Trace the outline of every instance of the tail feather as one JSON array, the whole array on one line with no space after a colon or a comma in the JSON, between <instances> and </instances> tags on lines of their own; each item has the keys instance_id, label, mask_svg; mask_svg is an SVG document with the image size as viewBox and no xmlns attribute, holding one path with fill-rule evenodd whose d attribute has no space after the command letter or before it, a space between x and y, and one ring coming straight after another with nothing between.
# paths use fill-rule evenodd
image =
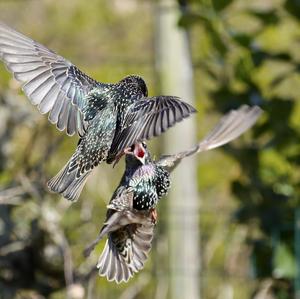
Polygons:
<instances>
[{"instance_id":1,"label":"tail feather","mask_svg":"<svg viewBox=\"0 0 300 299\"><path fill-rule=\"evenodd\" d=\"M141 270L143 267L143 263L141 259L139 258L135 258L137 257L133 258L132 263L132 268L134 272L138 272L140 268ZM137 251L135 247L137 246L133 245L134 249L134 253L135 252ZM135 254L136 256L138 255L136 254Z\"/></svg>"},{"instance_id":2,"label":"tail feather","mask_svg":"<svg viewBox=\"0 0 300 299\"><path fill-rule=\"evenodd\" d=\"M134 274L132 270L128 266L122 257L118 252L117 249L113 243L110 237L106 242L104 250L99 259L97 266L99 270L99 275L106 277L109 282L114 280L118 283L123 282L127 282Z\"/></svg>"},{"instance_id":3,"label":"tail feather","mask_svg":"<svg viewBox=\"0 0 300 299\"><path fill-rule=\"evenodd\" d=\"M129 233L124 235L124 229L120 229L112 233L109 233L107 242L98 262L97 267L99 270L99 275L104 276L110 281L116 281L117 283L126 282L137 272L143 268L148 256L148 254L151 248L154 230L154 224L150 223L140 225L132 224L127 226L126 232ZM135 226L134 232L131 236L129 232L132 232Z\"/></svg>"},{"instance_id":4,"label":"tail feather","mask_svg":"<svg viewBox=\"0 0 300 299\"><path fill-rule=\"evenodd\" d=\"M110 253L110 257L108 266L107 271L107 276L109 281L110 281L115 277L116 271L116 263L114 263L114 259L112 253Z\"/></svg>"},{"instance_id":5,"label":"tail feather","mask_svg":"<svg viewBox=\"0 0 300 299\"><path fill-rule=\"evenodd\" d=\"M72 156L70 160L69 160L61 171L47 183L49 190L53 192L62 194L64 198L69 199L67 200L75 201L79 198L80 194L91 171L91 170L87 171L82 174L78 175L78 167L76 168L73 167L74 163L74 156Z\"/></svg>"}]
</instances>

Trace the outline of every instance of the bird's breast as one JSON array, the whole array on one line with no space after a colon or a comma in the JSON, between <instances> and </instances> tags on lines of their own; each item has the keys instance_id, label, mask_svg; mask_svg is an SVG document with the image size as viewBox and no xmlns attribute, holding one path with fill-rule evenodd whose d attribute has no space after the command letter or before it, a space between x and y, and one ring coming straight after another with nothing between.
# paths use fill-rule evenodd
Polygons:
<instances>
[{"instance_id":1,"label":"bird's breast","mask_svg":"<svg viewBox=\"0 0 300 299\"><path fill-rule=\"evenodd\" d=\"M146 165L137 169L133 175L130 184L133 187L134 191L133 207L138 210L147 210L152 208L157 204L158 196L155 185L155 168L151 165Z\"/></svg>"},{"instance_id":2,"label":"bird's breast","mask_svg":"<svg viewBox=\"0 0 300 299\"><path fill-rule=\"evenodd\" d=\"M142 179L146 181L148 180L152 180L155 175L155 170L154 166L150 164L151 165L145 165L141 167L138 168L133 175L133 178L144 178Z\"/></svg>"}]
</instances>

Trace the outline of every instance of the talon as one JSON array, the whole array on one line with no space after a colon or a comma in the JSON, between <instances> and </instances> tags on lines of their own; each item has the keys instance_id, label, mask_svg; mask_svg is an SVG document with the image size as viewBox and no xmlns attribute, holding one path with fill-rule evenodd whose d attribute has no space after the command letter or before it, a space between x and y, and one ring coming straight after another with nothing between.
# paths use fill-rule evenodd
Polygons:
<instances>
[{"instance_id":1,"label":"talon","mask_svg":"<svg viewBox=\"0 0 300 299\"><path fill-rule=\"evenodd\" d=\"M113 164L113 169L122 157L124 155L128 153L130 149L131 148L127 148L123 150L123 151L116 155L115 160Z\"/></svg>"},{"instance_id":2,"label":"talon","mask_svg":"<svg viewBox=\"0 0 300 299\"><path fill-rule=\"evenodd\" d=\"M154 224L158 223L157 222L158 214L157 215L157 211L155 208L151 210L150 214L151 218L151 222Z\"/></svg>"}]
</instances>

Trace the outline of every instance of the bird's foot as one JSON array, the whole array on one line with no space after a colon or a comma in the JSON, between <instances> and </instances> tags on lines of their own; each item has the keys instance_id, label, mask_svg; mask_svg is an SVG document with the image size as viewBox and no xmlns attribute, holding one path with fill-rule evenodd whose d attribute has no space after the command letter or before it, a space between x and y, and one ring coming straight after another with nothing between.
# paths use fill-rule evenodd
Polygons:
<instances>
[{"instance_id":1,"label":"bird's foot","mask_svg":"<svg viewBox=\"0 0 300 299\"><path fill-rule=\"evenodd\" d=\"M131 147L127 147L129 148L125 148L123 151L116 155L113 165L113 169L122 157L124 155L129 154L127 153L131 152Z\"/></svg>"},{"instance_id":2,"label":"bird's foot","mask_svg":"<svg viewBox=\"0 0 300 299\"><path fill-rule=\"evenodd\" d=\"M154 224L158 223L157 222L158 216L157 211L154 207L153 210L152 208L150 212L151 222Z\"/></svg>"}]
</instances>

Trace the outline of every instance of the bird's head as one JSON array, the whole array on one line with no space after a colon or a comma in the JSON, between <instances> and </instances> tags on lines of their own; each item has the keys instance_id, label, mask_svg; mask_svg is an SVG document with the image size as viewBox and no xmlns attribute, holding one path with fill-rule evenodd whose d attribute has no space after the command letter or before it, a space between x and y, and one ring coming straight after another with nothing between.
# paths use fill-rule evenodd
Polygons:
<instances>
[{"instance_id":1,"label":"bird's head","mask_svg":"<svg viewBox=\"0 0 300 299\"><path fill-rule=\"evenodd\" d=\"M137 75L129 75L122 79L120 82L127 84L136 85L137 88L139 88L143 95L146 97L148 96L148 90L145 82L142 77L141 77Z\"/></svg>"},{"instance_id":2,"label":"bird's head","mask_svg":"<svg viewBox=\"0 0 300 299\"><path fill-rule=\"evenodd\" d=\"M129 148L125 149L124 152L126 156L126 165L134 165L138 166L140 165L144 165L150 162L151 162L151 158L150 153L147 148L147 146L145 142L139 142L134 144Z\"/></svg>"}]
</instances>

